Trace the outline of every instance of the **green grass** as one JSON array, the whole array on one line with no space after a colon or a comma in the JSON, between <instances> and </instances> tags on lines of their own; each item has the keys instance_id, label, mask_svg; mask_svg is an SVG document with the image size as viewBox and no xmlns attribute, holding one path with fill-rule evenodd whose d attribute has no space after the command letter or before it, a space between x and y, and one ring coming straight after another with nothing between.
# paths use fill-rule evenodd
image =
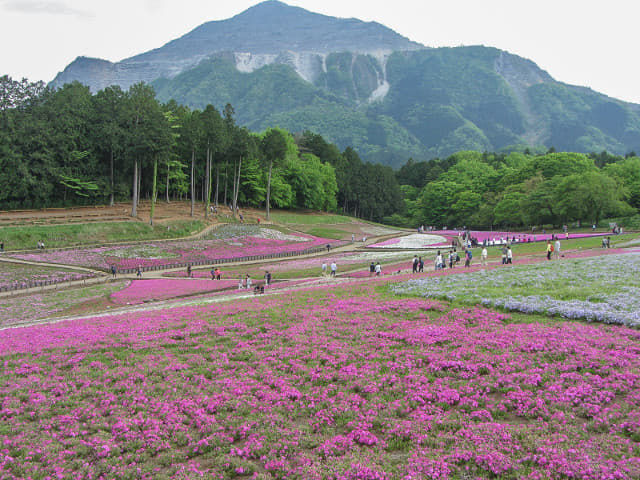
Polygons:
<instances>
[{"instance_id":1,"label":"green grass","mask_svg":"<svg viewBox=\"0 0 640 480\"><path fill-rule=\"evenodd\" d=\"M323 225L338 224L353 223L354 219L350 217L330 214L316 213L310 213L306 214L300 213L280 213L271 213L270 216L272 221L277 223L293 225Z\"/></svg>"},{"instance_id":2,"label":"green grass","mask_svg":"<svg viewBox=\"0 0 640 480\"><path fill-rule=\"evenodd\" d=\"M326 227L314 227L304 231L308 234L318 237L338 240L343 238L349 234L344 230L334 228Z\"/></svg>"},{"instance_id":3,"label":"green grass","mask_svg":"<svg viewBox=\"0 0 640 480\"><path fill-rule=\"evenodd\" d=\"M5 250L12 250L35 249L38 241L42 240L47 248L133 241L179 238L195 234L204 228L202 221L177 221L165 224L152 226L141 222L113 222L43 226L20 226L0 227L0 239L5 243Z\"/></svg>"}]
</instances>

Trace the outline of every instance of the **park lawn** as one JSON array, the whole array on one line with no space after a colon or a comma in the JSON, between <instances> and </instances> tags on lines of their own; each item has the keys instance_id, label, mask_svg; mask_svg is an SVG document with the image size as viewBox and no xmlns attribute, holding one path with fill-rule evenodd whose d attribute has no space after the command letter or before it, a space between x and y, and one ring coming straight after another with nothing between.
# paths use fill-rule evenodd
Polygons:
<instances>
[{"instance_id":1,"label":"park lawn","mask_svg":"<svg viewBox=\"0 0 640 480\"><path fill-rule=\"evenodd\" d=\"M317 225L340 224L346 224L359 222L350 217L332 214L318 213L300 213L279 211L274 213L273 210L270 214L271 221L282 224L291 226L298 225Z\"/></svg>"},{"instance_id":2,"label":"park lawn","mask_svg":"<svg viewBox=\"0 0 640 480\"><path fill-rule=\"evenodd\" d=\"M204 229L204 224L199 221L176 221L151 226L145 222L108 222L76 224L13 226L0 227L0 237L4 242L6 250L14 250L35 249L39 241L44 241L46 248L59 248L82 245L88 246L109 243L179 238L194 234Z\"/></svg>"}]
</instances>

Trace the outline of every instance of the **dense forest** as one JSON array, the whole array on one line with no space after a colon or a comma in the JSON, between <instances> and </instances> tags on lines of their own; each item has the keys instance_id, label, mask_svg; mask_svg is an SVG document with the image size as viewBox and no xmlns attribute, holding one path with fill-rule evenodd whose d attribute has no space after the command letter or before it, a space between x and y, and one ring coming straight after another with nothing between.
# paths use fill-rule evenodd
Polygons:
<instances>
[{"instance_id":1,"label":"dense forest","mask_svg":"<svg viewBox=\"0 0 640 480\"><path fill-rule=\"evenodd\" d=\"M234 108L228 103L222 112L211 106L192 110L173 101L161 104L151 86L140 83L125 91L116 86L108 87L92 95L88 88L75 81L58 89L47 88L41 83L18 82L6 76L0 78L0 209L38 208L131 201L133 217L140 198L155 200L191 199L191 209L224 205L257 207L302 208L326 211L341 211L359 217L378 221L404 209L401 193L392 168L362 162L356 152L348 147L343 153L319 136L309 132L294 136L281 128L270 128L260 133L254 133L236 123Z\"/></svg>"},{"instance_id":2,"label":"dense forest","mask_svg":"<svg viewBox=\"0 0 640 480\"><path fill-rule=\"evenodd\" d=\"M13 209L130 202L133 217L140 197L156 200L191 199L191 210L231 205L263 208L310 209L349 214L360 218L402 226L527 227L533 225L559 225L572 222L597 223L616 217L628 223L636 223L640 201L640 160L633 151L623 157L602 152L587 154L549 151L500 153L462 151L442 159L408 160L396 173L388 166L363 162L352 147L341 150L314 132L292 133L274 126L258 134L236 124L234 107L228 103L221 112L211 105L194 110L172 101L160 103L153 88L140 82L126 91L112 85L92 95L88 88L76 82L55 89L5 76L0 78L0 209Z\"/></svg>"}]
</instances>

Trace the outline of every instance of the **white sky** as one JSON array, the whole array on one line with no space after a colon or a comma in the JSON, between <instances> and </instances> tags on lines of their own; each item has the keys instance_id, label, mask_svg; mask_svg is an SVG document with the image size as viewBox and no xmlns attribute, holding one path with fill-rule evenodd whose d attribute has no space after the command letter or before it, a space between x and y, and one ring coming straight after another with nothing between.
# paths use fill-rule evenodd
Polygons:
<instances>
[{"instance_id":1,"label":"white sky","mask_svg":"<svg viewBox=\"0 0 640 480\"><path fill-rule=\"evenodd\" d=\"M635 0L304 0L286 0L288 4L302 7L310 11L337 17L352 17L381 23L410 39L428 46L486 45L496 47L532 60L558 81L588 87L617 99L640 103L640 65L636 30L640 19L640 3ZM0 75L8 74L15 79L43 80L48 82L79 55L117 61L159 47L207 21L228 19L255 4L259 0L0 0Z\"/></svg>"}]
</instances>

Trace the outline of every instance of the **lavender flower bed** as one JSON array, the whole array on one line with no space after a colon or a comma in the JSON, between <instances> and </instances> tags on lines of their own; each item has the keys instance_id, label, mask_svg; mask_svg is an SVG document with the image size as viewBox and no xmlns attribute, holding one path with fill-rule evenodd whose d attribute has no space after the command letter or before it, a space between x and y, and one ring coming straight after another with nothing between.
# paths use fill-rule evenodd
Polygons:
<instances>
[{"instance_id":1,"label":"lavender flower bed","mask_svg":"<svg viewBox=\"0 0 640 480\"><path fill-rule=\"evenodd\" d=\"M302 234L284 234L272 229L261 227L229 226L211 235L212 240L160 242L138 245L125 245L114 247L87 248L18 254L12 257L27 260L72 265L88 266L107 270L113 265L120 269L128 269L158 267L191 263L212 263L220 260L254 256L279 254L291 252L299 252L331 243L335 245L334 241Z\"/></svg>"},{"instance_id":2,"label":"lavender flower bed","mask_svg":"<svg viewBox=\"0 0 640 480\"><path fill-rule=\"evenodd\" d=\"M640 251L587 258L577 258L526 265L474 271L464 275L431 277L416 279L391 287L394 292L400 294L419 294L429 297L454 299L528 313L541 313L608 323L616 323L640 327Z\"/></svg>"}]
</instances>

